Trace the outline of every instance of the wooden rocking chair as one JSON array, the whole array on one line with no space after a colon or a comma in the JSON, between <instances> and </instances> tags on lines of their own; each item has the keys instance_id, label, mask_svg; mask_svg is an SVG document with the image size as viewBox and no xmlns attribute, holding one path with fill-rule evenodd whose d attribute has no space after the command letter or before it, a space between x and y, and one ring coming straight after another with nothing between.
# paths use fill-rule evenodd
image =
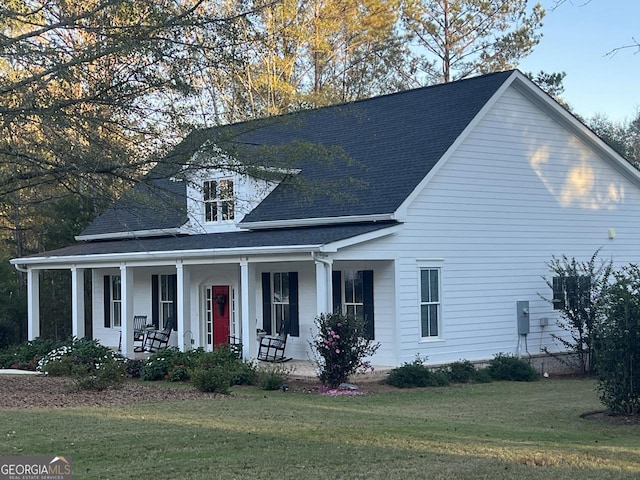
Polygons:
<instances>
[{"instance_id":1,"label":"wooden rocking chair","mask_svg":"<svg viewBox=\"0 0 640 480\"><path fill-rule=\"evenodd\" d=\"M280 363L289 361L292 358L285 357L285 349L288 335L286 332L282 332L275 336L265 335L260 338L258 356L258 360L267 362Z\"/></svg>"},{"instance_id":2,"label":"wooden rocking chair","mask_svg":"<svg viewBox=\"0 0 640 480\"><path fill-rule=\"evenodd\" d=\"M140 352L144 350L145 329L147 322L147 315L136 315L133 320L134 324L133 343L135 352ZM120 332L119 346L117 350L121 351L122 343L122 332ZM138 346L136 346L136 342L140 342Z\"/></svg>"},{"instance_id":3,"label":"wooden rocking chair","mask_svg":"<svg viewBox=\"0 0 640 480\"><path fill-rule=\"evenodd\" d=\"M169 318L163 330L154 330L148 331L144 345L144 350L152 353L162 348L167 348L169 340L175 323L173 318Z\"/></svg>"}]
</instances>

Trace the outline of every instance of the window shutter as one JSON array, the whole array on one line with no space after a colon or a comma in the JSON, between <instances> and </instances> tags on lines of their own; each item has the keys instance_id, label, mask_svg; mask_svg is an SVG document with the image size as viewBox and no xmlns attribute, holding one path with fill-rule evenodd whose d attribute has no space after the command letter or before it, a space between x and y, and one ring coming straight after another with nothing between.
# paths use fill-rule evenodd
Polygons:
<instances>
[{"instance_id":1,"label":"window shutter","mask_svg":"<svg viewBox=\"0 0 640 480\"><path fill-rule=\"evenodd\" d=\"M111 326L111 279L110 275L105 275L104 278L104 328L110 328Z\"/></svg>"},{"instance_id":2,"label":"window shutter","mask_svg":"<svg viewBox=\"0 0 640 480\"><path fill-rule=\"evenodd\" d=\"M290 321L288 334L294 337L299 337L299 317L298 284L298 272L289 272L289 319Z\"/></svg>"},{"instance_id":3,"label":"window shutter","mask_svg":"<svg viewBox=\"0 0 640 480\"><path fill-rule=\"evenodd\" d=\"M267 334L271 334L271 300L270 277L270 273L266 272L262 274L262 296L263 318L263 329Z\"/></svg>"},{"instance_id":4,"label":"window shutter","mask_svg":"<svg viewBox=\"0 0 640 480\"><path fill-rule=\"evenodd\" d=\"M564 277L553 277L552 283L553 297L552 302L554 310L560 310L565 307L564 294Z\"/></svg>"},{"instance_id":5,"label":"window shutter","mask_svg":"<svg viewBox=\"0 0 640 480\"><path fill-rule=\"evenodd\" d=\"M363 306L365 326L365 337L372 340L375 338L374 317L374 299L373 295L374 291L373 286L373 270L363 270Z\"/></svg>"},{"instance_id":6,"label":"window shutter","mask_svg":"<svg viewBox=\"0 0 640 480\"><path fill-rule=\"evenodd\" d=\"M342 288L341 271L332 271L332 299L333 313L342 313Z\"/></svg>"},{"instance_id":7,"label":"window shutter","mask_svg":"<svg viewBox=\"0 0 640 480\"><path fill-rule=\"evenodd\" d=\"M159 309L160 305L159 294L159 275L152 275L151 281L152 297L152 309L151 307L152 315L152 323L155 329L159 329Z\"/></svg>"}]
</instances>

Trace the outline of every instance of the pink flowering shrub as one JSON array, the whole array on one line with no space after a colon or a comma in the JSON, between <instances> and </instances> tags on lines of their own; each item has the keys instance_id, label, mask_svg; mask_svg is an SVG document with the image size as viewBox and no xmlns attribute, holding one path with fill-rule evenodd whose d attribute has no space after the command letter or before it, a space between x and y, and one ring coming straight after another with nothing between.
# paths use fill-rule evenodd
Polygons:
<instances>
[{"instance_id":1,"label":"pink flowering shrub","mask_svg":"<svg viewBox=\"0 0 640 480\"><path fill-rule=\"evenodd\" d=\"M310 345L314 353L318 367L318 376L323 385L334 388L345 382L351 374L373 370L371 365L365 358L375 354L380 344L364 337L364 321L336 313L319 315L315 320L318 333L317 337L310 341Z\"/></svg>"}]
</instances>

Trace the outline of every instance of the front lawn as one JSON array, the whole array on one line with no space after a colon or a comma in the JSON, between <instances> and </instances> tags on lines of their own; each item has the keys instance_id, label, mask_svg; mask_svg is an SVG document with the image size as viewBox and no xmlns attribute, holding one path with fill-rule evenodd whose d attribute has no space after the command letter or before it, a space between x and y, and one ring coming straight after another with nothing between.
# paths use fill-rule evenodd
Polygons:
<instances>
[{"instance_id":1,"label":"front lawn","mask_svg":"<svg viewBox=\"0 0 640 480\"><path fill-rule=\"evenodd\" d=\"M634 479L640 477L640 427L635 425L613 425L579 417L585 412L601 409L593 380L547 380L529 383L506 382L373 393L363 396L335 397L299 392L264 391L246 387L234 389L233 397L158 402L112 407L0 410L0 452L4 455L63 455L72 457L74 479L175 479L249 478L264 479L513 479Z\"/></svg>"}]
</instances>

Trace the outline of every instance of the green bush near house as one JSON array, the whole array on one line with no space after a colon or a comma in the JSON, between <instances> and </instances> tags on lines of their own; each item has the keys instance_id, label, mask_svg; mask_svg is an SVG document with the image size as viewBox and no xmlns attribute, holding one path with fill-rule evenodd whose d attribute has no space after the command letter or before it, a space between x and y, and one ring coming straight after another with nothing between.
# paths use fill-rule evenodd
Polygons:
<instances>
[{"instance_id":1,"label":"green bush near house","mask_svg":"<svg viewBox=\"0 0 640 480\"><path fill-rule=\"evenodd\" d=\"M38 363L46 354L68 342L48 339L37 338L21 344L11 346L0 350L0 368L14 368L35 371Z\"/></svg>"},{"instance_id":2,"label":"green bush near house","mask_svg":"<svg viewBox=\"0 0 640 480\"><path fill-rule=\"evenodd\" d=\"M629 265L614 273L614 281L607 291L606 321L601 325L595 346L596 356L595 361L600 399L612 414L640 414L640 268L636 265Z\"/></svg>"},{"instance_id":3,"label":"green bush near house","mask_svg":"<svg viewBox=\"0 0 640 480\"><path fill-rule=\"evenodd\" d=\"M400 388L411 388L433 386L444 386L449 384L449 378L446 371L441 370L436 372L432 371L426 364L424 359L417 358L412 362L405 363L401 366L391 370L388 376L385 380L385 383Z\"/></svg>"},{"instance_id":4,"label":"green bush near house","mask_svg":"<svg viewBox=\"0 0 640 480\"><path fill-rule=\"evenodd\" d=\"M462 360L449 364L445 367L449 377L449 381L456 383L467 383L473 380L476 374L476 368L474 364L467 360Z\"/></svg>"},{"instance_id":5,"label":"green bush near house","mask_svg":"<svg viewBox=\"0 0 640 480\"><path fill-rule=\"evenodd\" d=\"M513 381L522 381L529 382L539 379L539 373L526 361L518 357L511 355L499 353L488 363L487 371L491 377L496 380Z\"/></svg>"}]
</instances>

